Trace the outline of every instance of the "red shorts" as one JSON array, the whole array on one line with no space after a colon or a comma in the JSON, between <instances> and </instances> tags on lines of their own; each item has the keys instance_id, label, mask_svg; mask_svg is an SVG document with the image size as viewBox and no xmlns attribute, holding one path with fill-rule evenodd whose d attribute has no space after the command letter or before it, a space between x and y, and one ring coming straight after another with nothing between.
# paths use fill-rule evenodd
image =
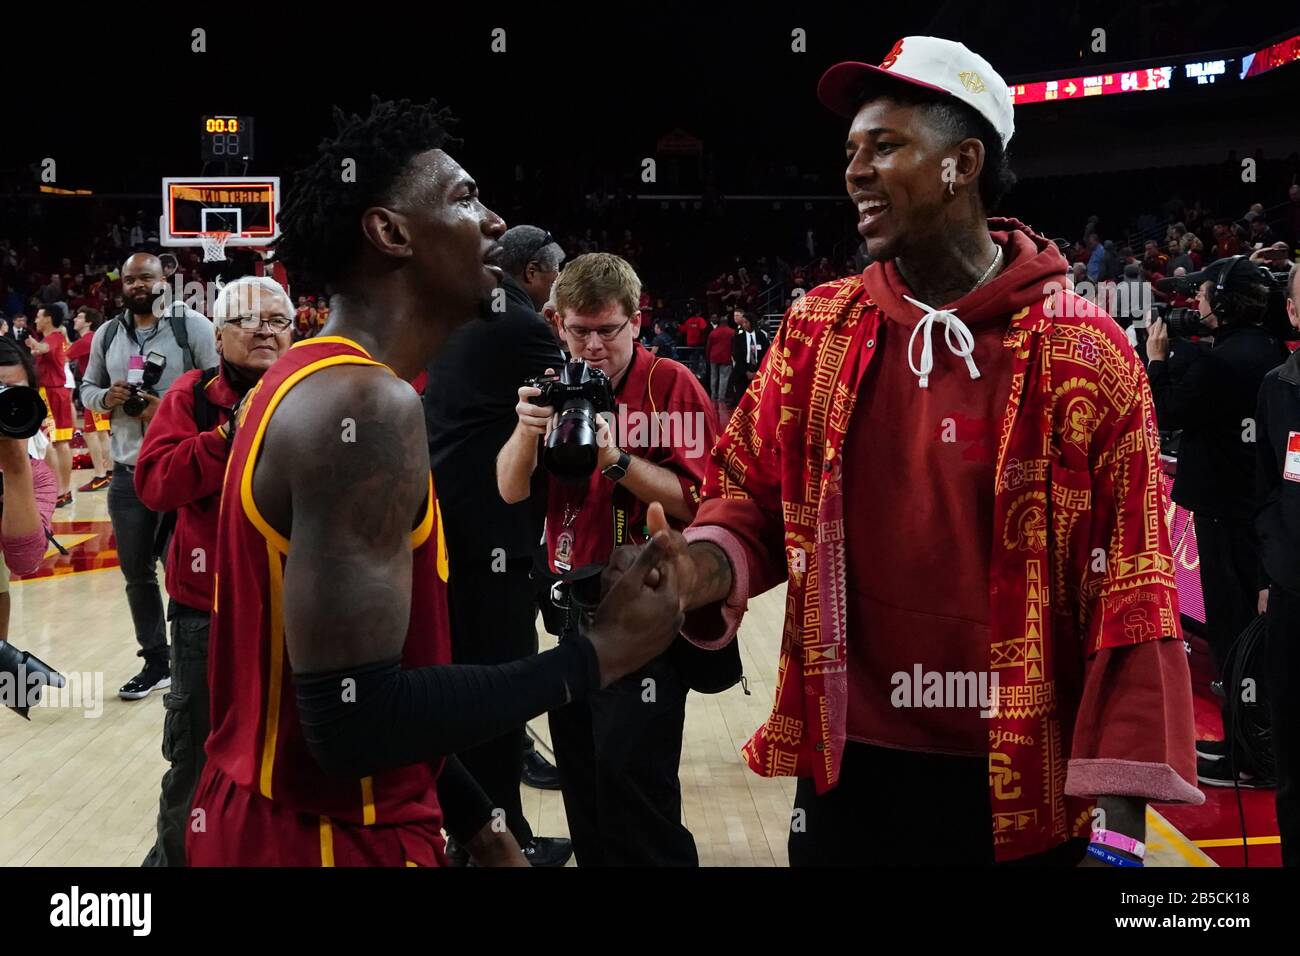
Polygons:
<instances>
[{"instance_id":1,"label":"red shorts","mask_svg":"<svg viewBox=\"0 0 1300 956\"><path fill-rule=\"evenodd\" d=\"M83 433L94 431L109 431L111 426L110 421L108 416L94 411L87 407L83 409Z\"/></svg>"},{"instance_id":2,"label":"red shorts","mask_svg":"<svg viewBox=\"0 0 1300 956\"><path fill-rule=\"evenodd\" d=\"M69 441L73 438L74 422L73 408L70 388L44 386L39 390L54 420L54 430L50 440L57 442Z\"/></svg>"},{"instance_id":3,"label":"red shorts","mask_svg":"<svg viewBox=\"0 0 1300 956\"><path fill-rule=\"evenodd\" d=\"M333 866L446 866L445 845L440 829L431 822L366 827L339 822L326 817L298 812L239 787L210 760L205 765L194 795L187 839L187 861L189 866L279 866L302 867Z\"/></svg>"}]
</instances>

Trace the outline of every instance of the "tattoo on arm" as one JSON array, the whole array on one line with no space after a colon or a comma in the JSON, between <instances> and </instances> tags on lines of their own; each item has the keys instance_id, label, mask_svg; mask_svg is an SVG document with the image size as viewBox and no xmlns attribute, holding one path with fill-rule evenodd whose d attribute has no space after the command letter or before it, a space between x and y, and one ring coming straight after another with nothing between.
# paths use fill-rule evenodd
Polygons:
<instances>
[{"instance_id":1,"label":"tattoo on arm","mask_svg":"<svg viewBox=\"0 0 1300 956\"><path fill-rule=\"evenodd\" d=\"M695 542L690 545L689 554L694 559L697 573L695 592L688 600L688 609L693 609L725 599L729 594L733 585L733 571L729 560L720 547L711 542Z\"/></svg>"}]
</instances>

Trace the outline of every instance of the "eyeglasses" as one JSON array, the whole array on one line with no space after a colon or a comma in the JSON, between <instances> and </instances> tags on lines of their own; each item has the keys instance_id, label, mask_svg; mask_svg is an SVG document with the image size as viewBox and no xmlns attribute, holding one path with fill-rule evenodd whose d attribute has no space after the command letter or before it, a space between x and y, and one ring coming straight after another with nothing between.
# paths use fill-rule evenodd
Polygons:
<instances>
[{"instance_id":1,"label":"eyeglasses","mask_svg":"<svg viewBox=\"0 0 1300 956\"><path fill-rule=\"evenodd\" d=\"M233 324L243 331L256 332L264 326L274 334L279 334L289 330L292 325L292 320L284 317L278 317L267 319L263 319L256 316L244 316L230 319L228 323Z\"/></svg>"},{"instance_id":2,"label":"eyeglasses","mask_svg":"<svg viewBox=\"0 0 1300 956\"><path fill-rule=\"evenodd\" d=\"M632 322L631 317L623 323L615 327L604 327L597 329L576 329L566 323L563 327L566 333L584 344L594 332L603 341L612 341L625 328Z\"/></svg>"}]
</instances>

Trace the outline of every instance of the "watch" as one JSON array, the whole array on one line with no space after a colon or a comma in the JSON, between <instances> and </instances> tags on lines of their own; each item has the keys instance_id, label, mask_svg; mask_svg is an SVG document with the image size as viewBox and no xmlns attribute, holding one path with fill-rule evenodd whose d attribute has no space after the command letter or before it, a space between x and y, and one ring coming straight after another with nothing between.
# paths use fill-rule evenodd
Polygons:
<instances>
[{"instance_id":1,"label":"watch","mask_svg":"<svg viewBox=\"0 0 1300 956\"><path fill-rule=\"evenodd\" d=\"M631 459L631 455L621 450L618 460L613 464L603 469L602 474L610 480L616 483L622 480L626 475Z\"/></svg>"}]
</instances>

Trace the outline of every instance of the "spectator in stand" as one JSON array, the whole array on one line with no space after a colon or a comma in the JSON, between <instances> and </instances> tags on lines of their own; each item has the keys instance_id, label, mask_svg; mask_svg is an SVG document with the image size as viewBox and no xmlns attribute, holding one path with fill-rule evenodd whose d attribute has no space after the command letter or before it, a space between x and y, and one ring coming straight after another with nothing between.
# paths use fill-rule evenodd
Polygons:
<instances>
[{"instance_id":1,"label":"spectator in stand","mask_svg":"<svg viewBox=\"0 0 1300 956\"><path fill-rule=\"evenodd\" d=\"M48 282L38 290L37 297L42 305L50 305L63 300L64 294L60 276L56 273L51 275Z\"/></svg>"},{"instance_id":2,"label":"spectator in stand","mask_svg":"<svg viewBox=\"0 0 1300 956\"><path fill-rule=\"evenodd\" d=\"M1088 277L1087 270L1087 266L1085 262L1077 261L1071 264L1071 272L1072 288L1077 291L1086 283L1091 284L1091 280Z\"/></svg>"},{"instance_id":3,"label":"spectator in stand","mask_svg":"<svg viewBox=\"0 0 1300 956\"><path fill-rule=\"evenodd\" d=\"M651 326L654 313L654 305L649 292L643 289L639 299L639 307L641 314L643 327L649 328Z\"/></svg>"},{"instance_id":4,"label":"spectator in stand","mask_svg":"<svg viewBox=\"0 0 1300 956\"><path fill-rule=\"evenodd\" d=\"M733 272L726 275L725 286L725 290L722 297L722 301L724 310L731 310L735 308L740 304L743 294L736 275Z\"/></svg>"},{"instance_id":5,"label":"spectator in stand","mask_svg":"<svg viewBox=\"0 0 1300 956\"><path fill-rule=\"evenodd\" d=\"M732 371L732 343L735 336L735 330L726 317L715 314L711 318L712 329L707 338L706 354L710 370L710 394L712 399L720 404L726 400L728 386Z\"/></svg>"},{"instance_id":6,"label":"spectator in stand","mask_svg":"<svg viewBox=\"0 0 1300 956\"><path fill-rule=\"evenodd\" d=\"M1085 274L1089 255L1088 248L1082 240L1076 240L1073 244L1070 259L1071 264L1083 264L1085 267Z\"/></svg>"},{"instance_id":7,"label":"spectator in stand","mask_svg":"<svg viewBox=\"0 0 1300 956\"><path fill-rule=\"evenodd\" d=\"M712 314L722 313L723 307L722 298L726 290L723 275L717 275L708 285L706 289L706 303L708 311Z\"/></svg>"},{"instance_id":8,"label":"spectator in stand","mask_svg":"<svg viewBox=\"0 0 1300 956\"><path fill-rule=\"evenodd\" d=\"M1249 241L1250 246L1254 248L1265 248L1271 246L1278 239L1262 215L1251 221Z\"/></svg>"},{"instance_id":9,"label":"spectator in stand","mask_svg":"<svg viewBox=\"0 0 1300 956\"><path fill-rule=\"evenodd\" d=\"M1106 251L1097 233L1093 232L1087 235L1087 246L1089 253L1087 264L1087 274L1089 279L1096 284L1102 277L1102 266Z\"/></svg>"},{"instance_id":10,"label":"spectator in stand","mask_svg":"<svg viewBox=\"0 0 1300 956\"><path fill-rule=\"evenodd\" d=\"M1191 259L1193 266L1187 271L1191 272L1199 270L1205 262L1204 255L1205 251L1204 244L1198 235L1188 233L1182 241L1183 248Z\"/></svg>"},{"instance_id":11,"label":"spectator in stand","mask_svg":"<svg viewBox=\"0 0 1300 956\"><path fill-rule=\"evenodd\" d=\"M90 492L106 489L110 483L112 464L107 442L107 433L110 426L109 417L84 407L82 434L92 461L92 478L76 490L80 492ZM83 306L75 313L72 327L78 338L68 347L67 359L72 365L78 387L86 372L94 333L103 322L102 314L94 308Z\"/></svg>"},{"instance_id":12,"label":"spectator in stand","mask_svg":"<svg viewBox=\"0 0 1300 956\"><path fill-rule=\"evenodd\" d=\"M704 340L710 328L709 323L697 312L693 312L680 326L679 331L683 338L683 344L690 348L699 348L704 344Z\"/></svg>"},{"instance_id":13,"label":"spectator in stand","mask_svg":"<svg viewBox=\"0 0 1300 956\"><path fill-rule=\"evenodd\" d=\"M1190 235L1185 235L1182 240L1170 241L1169 256L1166 275L1181 267L1187 271L1195 271L1195 265L1190 253Z\"/></svg>"},{"instance_id":14,"label":"spectator in stand","mask_svg":"<svg viewBox=\"0 0 1300 956\"><path fill-rule=\"evenodd\" d=\"M1158 274L1163 278L1167 273L1169 257L1160 251L1158 243L1154 240L1147 240L1144 244L1144 253L1142 261L1142 268L1149 275Z\"/></svg>"},{"instance_id":15,"label":"spectator in stand","mask_svg":"<svg viewBox=\"0 0 1300 956\"><path fill-rule=\"evenodd\" d=\"M46 549L46 538L57 497L57 479L43 459L44 437L40 432L32 440L0 438L0 474L3 478L3 492L0 496L0 545L5 553L0 565L0 640L7 640L10 608L9 573L28 575L39 567ZM30 355L12 340L0 338L0 384L9 387L18 386L37 387L36 369Z\"/></svg>"},{"instance_id":16,"label":"spectator in stand","mask_svg":"<svg viewBox=\"0 0 1300 956\"><path fill-rule=\"evenodd\" d=\"M25 343L35 359L41 391L54 421L52 441L47 458L58 479L58 499L56 507L62 508L72 504L71 481L72 462L71 445L74 427L71 393L66 383L67 339L62 329L64 322L62 309L56 304L43 307L37 311L36 328L42 339L28 337Z\"/></svg>"},{"instance_id":17,"label":"spectator in stand","mask_svg":"<svg viewBox=\"0 0 1300 956\"><path fill-rule=\"evenodd\" d=\"M1282 216L1283 229L1286 234L1285 238L1292 249L1300 247L1300 185L1294 184L1288 188L1288 201Z\"/></svg>"},{"instance_id":18,"label":"spectator in stand","mask_svg":"<svg viewBox=\"0 0 1300 956\"><path fill-rule=\"evenodd\" d=\"M298 296L298 307L295 313L295 336L297 340L309 338L314 334L316 315L308 296L304 294Z\"/></svg>"},{"instance_id":19,"label":"spectator in stand","mask_svg":"<svg viewBox=\"0 0 1300 956\"><path fill-rule=\"evenodd\" d=\"M655 321L654 326L654 336L652 340L650 350L652 354L662 358L675 359L675 340L667 331L662 321Z\"/></svg>"}]
</instances>

